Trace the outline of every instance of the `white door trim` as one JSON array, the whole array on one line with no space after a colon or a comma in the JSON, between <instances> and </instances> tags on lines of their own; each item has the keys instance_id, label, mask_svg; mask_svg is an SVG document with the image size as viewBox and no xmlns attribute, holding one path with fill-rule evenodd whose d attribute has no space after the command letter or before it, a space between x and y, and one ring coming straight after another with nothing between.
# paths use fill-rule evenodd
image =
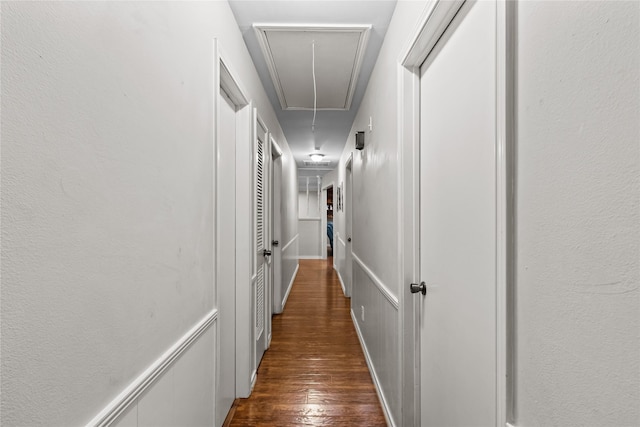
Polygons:
<instances>
[{"instance_id":1,"label":"white door trim","mask_svg":"<svg viewBox=\"0 0 640 427\"><path fill-rule=\"evenodd\" d=\"M402 398L402 426L420 426L420 345L418 300L408 290L410 283L419 283L419 175L420 101L419 97L420 67L461 7L466 0L437 0L426 7L420 20L418 28L400 57L398 71L398 140L402 142L399 151L398 186L399 201L398 208L398 260L401 267L399 277L402 289L399 296L400 310L399 334L401 354L400 363ZM515 43L516 3L505 0L497 0L497 59L496 92L497 110L496 173L497 179L496 198L497 220L496 251L497 293L496 310L497 361L496 372L496 418L498 427L503 427L512 416L514 388L507 383L507 372L513 382L513 351L506 343L513 343L513 331L508 329L508 316L513 319L513 269L515 259L514 240L515 119L514 115L515 85Z\"/></svg>"},{"instance_id":2,"label":"white door trim","mask_svg":"<svg viewBox=\"0 0 640 427\"><path fill-rule=\"evenodd\" d=\"M236 143L244 140L245 146L250 143L251 116L252 106L244 88L219 44L218 40L214 39L213 44L214 94L214 121L215 125L213 154L215 167L214 186L214 211L215 215L214 234L214 270L216 274L215 298L216 304L220 304L219 291L220 282L217 276L219 270L221 251L224 242L219 241L219 234L217 230L226 225L219 222L220 210L225 208L224 201L218 199L220 186L225 184L224 177L219 176L220 171L219 162L219 125L220 121L219 114L220 110L218 92L221 88L236 107ZM238 355L242 355L247 353L246 345L250 342L249 331L239 326L237 320L246 317L244 304L236 292L236 335L235 339L236 371L236 388L235 393L236 397L245 395L250 391L242 384L249 383L249 373L248 364L244 364L238 359ZM242 246L236 234L236 281L234 285L238 293L238 285L242 280L241 267L237 261L238 255L246 253L247 248ZM220 340L221 334L216 323L216 372L220 372ZM215 380L216 396L219 385L219 375ZM242 201L236 198L236 210ZM246 381L242 380L246 377Z\"/></svg>"},{"instance_id":3,"label":"white door trim","mask_svg":"<svg viewBox=\"0 0 640 427\"><path fill-rule=\"evenodd\" d=\"M496 119L497 140L496 145L497 183L496 193L497 215L496 269L497 273L497 317L496 334L497 373L496 384L498 408L497 421L501 427L515 421L515 347L515 280L516 252L515 235L516 148L516 84L516 66L517 2L509 1L497 1L496 91L497 102Z\"/></svg>"},{"instance_id":4,"label":"white door trim","mask_svg":"<svg viewBox=\"0 0 640 427\"><path fill-rule=\"evenodd\" d=\"M250 166L250 152L254 140L254 112L253 104L222 49L218 45L214 58L214 66L217 71L216 91L221 87L237 106L236 139L236 282L236 374L236 397L248 397L251 391L253 370L250 357L253 339L253 330L251 326L251 308L252 257L246 257L251 250L252 235L249 228L253 218L251 210L252 187L246 176L246 168ZM219 217L218 210L224 208L224 204L218 202L215 207L216 221ZM218 185L223 185L224 181L223 177L216 176ZM219 256L217 249L221 247L218 243L215 256ZM216 166L216 174L221 169ZM217 224L218 228L225 224ZM219 352L218 344L215 352ZM216 105L216 119L218 109ZM216 139L218 130L216 125ZM218 159L217 149L215 154Z\"/></svg>"},{"instance_id":5,"label":"white door trim","mask_svg":"<svg viewBox=\"0 0 640 427\"><path fill-rule=\"evenodd\" d=\"M353 152L351 152L346 160L344 168L344 181L341 189L342 195L342 209L344 217L346 238L345 247L345 275L347 280L344 287L346 291L345 295L351 299L353 286L353 238L353 199L351 194L353 191Z\"/></svg>"},{"instance_id":6,"label":"white door trim","mask_svg":"<svg viewBox=\"0 0 640 427\"><path fill-rule=\"evenodd\" d=\"M325 255L325 259L327 258L326 253L326 248L328 243L328 236L326 230L328 220L326 210L325 208L324 210L322 214L325 219L324 224L324 228L323 247L325 248L323 254ZM335 185L334 181L322 184L322 191L326 193L324 196L325 204L326 208L327 202L328 190L331 186L332 190L332 197L334 197L334 193ZM333 238L334 246L332 250L333 266L334 270L336 267L336 259L337 259L335 246L336 242L336 232L334 227L333 234ZM335 211L336 203L335 198L333 198L333 209L334 215L336 210Z\"/></svg>"},{"instance_id":7,"label":"white door trim","mask_svg":"<svg viewBox=\"0 0 640 427\"><path fill-rule=\"evenodd\" d=\"M327 251L328 237L326 232L327 228L327 215L326 211L327 201L327 190L320 187L319 201L319 205L318 209L321 220L320 229L320 234L319 243L320 247L319 251L321 259L326 260L327 258Z\"/></svg>"},{"instance_id":8,"label":"white door trim","mask_svg":"<svg viewBox=\"0 0 640 427\"><path fill-rule=\"evenodd\" d=\"M271 311L272 315L282 312L282 255L283 251L282 246L283 242L280 242L282 234L282 225L281 210L282 200L281 196L282 186L282 150L272 135L270 136L271 150L271 196L270 200L272 204L271 213L271 241L278 240L278 245L274 246L272 242L271 243L273 254L272 259L271 282L270 286L271 304ZM270 333L272 332L271 316L269 326ZM269 340L269 347L271 340L271 333Z\"/></svg>"}]
</instances>

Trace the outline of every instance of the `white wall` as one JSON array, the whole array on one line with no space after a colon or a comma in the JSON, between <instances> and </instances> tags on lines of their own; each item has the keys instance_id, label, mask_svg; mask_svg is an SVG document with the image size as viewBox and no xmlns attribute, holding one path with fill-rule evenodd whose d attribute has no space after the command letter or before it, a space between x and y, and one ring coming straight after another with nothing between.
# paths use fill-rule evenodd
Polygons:
<instances>
[{"instance_id":1,"label":"white wall","mask_svg":"<svg viewBox=\"0 0 640 427\"><path fill-rule=\"evenodd\" d=\"M319 205L317 186L309 190L308 195L306 191L299 191L298 198L299 208L298 231L299 235L298 242L299 251L298 253L300 258L315 259L322 258L322 228L321 213Z\"/></svg>"},{"instance_id":2,"label":"white wall","mask_svg":"<svg viewBox=\"0 0 640 427\"><path fill-rule=\"evenodd\" d=\"M2 383L2 425L78 425L89 421L216 305L213 278L213 174L213 41L216 37L272 133L283 149L284 242L297 236L296 165L226 2L88 2L2 3ZM177 393L182 378L204 375L213 384L208 364L194 364L190 373L180 370L180 359L171 370L173 393L167 393L152 406L178 408L177 396L202 394L202 383L195 381ZM204 346L195 342L182 357L213 362ZM184 425L199 422L196 418L165 418ZM213 414L212 406L187 411Z\"/></svg>"},{"instance_id":3,"label":"white wall","mask_svg":"<svg viewBox=\"0 0 640 427\"><path fill-rule=\"evenodd\" d=\"M397 307L399 266L397 260L397 238L399 227L397 216L398 191L397 96L397 67L399 54L415 31L418 19L427 2L423 1L399 1L397 5L376 64L341 158L335 185L345 182L345 162L353 152L353 226L352 235L354 259L353 272L352 307L388 409L395 423L399 423L401 406L400 393L398 330L398 311ZM344 211L335 210L334 215L336 261L340 275L345 278L345 230ZM355 132L365 130L365 148L361 151L355 150ZM374 130L369 132L368 124L371 116ZM365 308L365 320L361 321L361 307Z\"/></svg>"},{"instance_id":4,"label":"white wall","mask_svg":"<svg viewBox=\"0 0 640 427\"><path fill-rule=\"evenodd\" d=\"M298 242L299 248L299 258L317 259L322 257L321 246L322 242L321 235L322 221L318 218L307 218L303 219L299 219L299 226L298 224L299 236Z\"/></svg>"},{"instance_id":5,"label":"white wall","mask_svg":"<svg viewBox=\"0 0 640 427\"><path fill-rule=\"evenodd\" d=\"M322 188L325 188L333 182L335 187L336 183L338 179L338 168L336 168L327 173L323 176L322 177Z\"/></svg>"},{"instance_id":6,"label":"white wall","mask_svg":"<svg viewBox=\"0 0 640 427\"><path fill-rule=\"evenodd\" d=\"M143 426L156 427L162 426L171 427L178 425L205 426L212 426L214 421L211 403L215 400L214 382L215 378L215 352L216 328L212 326L199 337L182 356L177 359L162 375L153 382L152 386L143 393L115 420L113 425L117 427L139 427Z\"/></svg>"},{"instance_id":7,"label":"white wall","mask_svg":"<svg viewBox=\"0 0 640 427\"><path fill-rule=\"evenodd\" d=\"M282 283L283 307L294 281L298 268L298 236L298 183L297 168L292 157L289 157L289 167L285 168L283 163L282 183L283 187L282 189L283 211L282 215L283 221L281 244L283 249L282 254ZM285 200L290 201L285 204Z\"/></svg>"},{"instance_id":8,"label":"white wall","mask_svg":"<svg viewBox=\"0 0 640 427\"><path fill-rule=\"evenodd\" d=\"M523 2L519 5L518 28L517 300L516 422L521 426L561 425L628 426L640 424L640 80L640 2Z\"/></svg>"},{"instance_id":9,"label":"white wall","mask_svg":"<svg viewBox=\"0 0 640 427\"><path fill-rule=\"evenodd\" d=\"M308 195L306 191L299 191L298 196L299 203L298 214L299 218L319 218L323 212L319 208L319 203L317 187L315 188L310 188Z\"/></svg>"}]
</instances>

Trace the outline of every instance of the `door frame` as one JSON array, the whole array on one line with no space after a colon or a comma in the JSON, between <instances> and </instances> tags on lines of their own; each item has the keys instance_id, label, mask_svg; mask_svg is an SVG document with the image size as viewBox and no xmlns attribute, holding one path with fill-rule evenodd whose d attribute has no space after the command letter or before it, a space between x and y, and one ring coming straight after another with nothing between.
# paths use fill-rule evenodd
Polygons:
<instances>
[{"instance_id":1,"label":"door frame","mask_svg":"<svg viewBox=\"0 0 640 427\"><path fill-rule=\"evenodd\" d=\"M271 240L279 240L279 244L275 246L271 243L273 255L272 260L272 274L270 286L271 309L273 314L282 312L282 243L281 239L282 233L282 218L281 214L282 198L282 158L283 152L276 140L270 135L271 151L271 196L270 200L271 206ZM271 316L269 322L269 328L270 332L269 341L269 347L271 340ZM279 174L275 173L279 170Z\"/></svg>"},{"instance_id":2,"label":"door frame","mask_svg":"<svg viewBox=\"0 0 640 427\"><path fill-rule=\"evenodd\" d=\"M438 0L427 5L420 18L418 28L401 54L397 69L398 83L398 139L401 143L398 172L398 253L400 293L399 306L400 368L402 409L401 426L420 426L420 322L419 299L409 292L409 283L420 283L419 270L419 248L420 108L420 67L466 0ZM513 421L514 377L514 316L515 216L515 110L516 2L497 0L496 93L497 111L496 136L496 208L497 212L496 245L497 298L496 303L496 357L496 418L498 427L506 426L508 421Z\"/></svg>"},{"instance_id":3,"label":"door frame","mask_svg":"<svg viewBox=\"0 0 640 427\"><path fill-rule=\"evenodd\" d=\"M322 188L322 183L320 189L318 200L318 207L320 219L320 236L319 240L320 250L320 259L327 260L327 246L328 240L326 231L327 229L327 216L326 212L327 200L327 192L325 188Z\"/></svg>"},{"instance_id":4,"label":"door frame","mask_svg":"<svg viewBox=\"0 0 640 427\"><path fill-rule=\"evenodd\" d=\"M253 108L247 93L223 51L218 40L214 39L213 45L214 69L214 118L215 122L214 141L214 164L216 165L214 179L214 242L215 258L214 262L215 280L215 304L220 305L220 286L221 280L218 266L223 262L220 249L224 243L220 241L220 227L226 226L220 222L220 211L225 208L225 201L220 200L221 188L224 182L224 177L220 176L219 160L220 156L220 102L219 91L223 90L236 107L236 147L250 145L252 112ZM233 255L235 266L235 281L233 285L236 290L235 301L235 346L234 350L236 362L235 369L235 397L242 396L246 394L242 379L248 376L248 371L237 356L247 353L242 341L249 341L248 332L237 326L238 319L242 317L244 306L242 302L238 297L238 286L242 279L239 275L238 254L247 249L240 246L240 241L236 232L236 251ZM216 321L215 376L214 384L215 390L215 396L218 396L220 373L221 329ZM235 208L237 222L238 218L237 212L241 202L238 197L236 186L236 202ZM238 153L236 152L235 164L236 178L238 175ZM225 418L220 414L215 413L214 419L221 417ZM218 404L214 410L218 412Z\"/></svg>"},{"instance_id":5,"label":"door frame","mask_svg":"<svg viewBox=\"0 0 640 427\"><path fill-rule=\"evenodd\" d=\"M344 167L344 186L342 189L342 199L345 224L345 277L346 275L345 291L347 297L351 298L353 289L353 214L353 200L352 196L353 188L353 153L350 153Z\"/></svg>"},{"instance_id":6,"label":"door frame","mask_svg":"<svg viewBox=\"0 0 640 427\"><path fill-rule=\"evenodd\" d=\"M257 370L260 362L257 358L258 342L263 341L262 345L265 352L269 344L269 334L267 321L270 317L271 309L268 296L270 276L270 259L264 259L263 281L263 330L261 340L257 335L255 314L256 314L258 301L257 296L258 262L257 243L257 217L256 213L257 205L257 140L262 138L263 146L263 234L263 248L267 249L270 245L270 220L269 216L270 204L269 188L270 184L270 165L271 159L270 132L264 121L260 116L256 108L254 108L254 137L252 144L252 185L253 192L252 196L253 250L254 257L253 259L251 287L252 291L252 325L253 335L252 352L253 356L252 373L252 389L257 377Z\"/></svg>"},{"instance_id":7,"label":"door frame","mask_svg":"<svg viewBox=\"0 0 640 427\"><path fill-rule=\"evenodd\" d=\"M327 227L328 219L326 206L327 208L328 192L329 188L331 188L333 199L333 192L335 187L334 181L330 181L322 184L322 192L323 194L321 198L324 202L321 214L321 218L323 218L323 227L322 231L323 235L322 241L323 253L323 259L327 259L327 246L329 243L327 232ZM335 269L336 264L335 263L335 250L334 248L332 257L333 259L332 265ZM334 246L335 244L335 228L334 230Z\"/></svg>"}]
</instances>

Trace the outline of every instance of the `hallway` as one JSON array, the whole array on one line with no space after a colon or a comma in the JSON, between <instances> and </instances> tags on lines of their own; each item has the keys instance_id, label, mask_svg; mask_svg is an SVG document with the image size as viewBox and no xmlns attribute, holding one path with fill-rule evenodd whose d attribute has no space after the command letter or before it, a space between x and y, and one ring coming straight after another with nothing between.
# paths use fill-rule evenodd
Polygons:
<instances>
[{"instance_id":1,"label":"hallway","mask_svg":"<svg viewBox=\"0 0 640 427\"><path fill-rule=\"evenodd\" d=\"M0 427L188 427L325 425L411 427L579 427L640 426L640 5L640 1L382 0L2 1L0 10ZM329 242L335 259L322 260Z\"/></svg>"},{"instance_id":2,"label":"hallway","mask_svg":"<svg viewBox=\"0 0 640 427\"><path fill-rule=\"evenodd\" d=\"M344 297L339 280L329 260L300 260L300 268L284 311L273 318L273 336L271 346L266 353L258 371L256 386L250 398L239 400L236 408L229 416L231 426L254 426L263 425L284 426L301 425L382 426L386 424L350 315L350 300Z\"/></svg>"}]
</instances>

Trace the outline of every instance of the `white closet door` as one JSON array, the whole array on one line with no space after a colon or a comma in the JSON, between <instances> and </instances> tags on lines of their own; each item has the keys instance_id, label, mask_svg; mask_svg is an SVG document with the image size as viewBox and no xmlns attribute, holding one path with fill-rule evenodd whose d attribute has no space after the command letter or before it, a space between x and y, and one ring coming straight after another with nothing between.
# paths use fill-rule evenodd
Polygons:
<instances>
[{"instance_id":1,"label":"white closet door","mask_svg":"<svg viewBox=\"0 0 640 427\"><path fill-rule=\"evenodd\" d=\"M449 426L496 426L496 101L496 3L492 1L468 2L462 7L421 67L420 206L420 276L426 283L427 295L421 298L420 336L421 340L421 425L434 427Z\"/></svg>"},{"instance_id":2,"label":"white closet door","mask_svg":"<svg viewBox=\"0 0 640 427\"><path fill-rule=\"evenodd\" d=\"M265 180L267 167L266 144L265 145L267 131L258 124L255 152L256 153L255 170L255 209L256 231L255 235L256 241L256 276L254 290L254 298L255 356L255 368L257 369L259 365L266 348L265 320L266 298L267 276L268 268L265 252L270 245L267 244L268 234L266 216L266 210L267 206L266 202L267 188Z\"/></svg>"}]
</instances>

